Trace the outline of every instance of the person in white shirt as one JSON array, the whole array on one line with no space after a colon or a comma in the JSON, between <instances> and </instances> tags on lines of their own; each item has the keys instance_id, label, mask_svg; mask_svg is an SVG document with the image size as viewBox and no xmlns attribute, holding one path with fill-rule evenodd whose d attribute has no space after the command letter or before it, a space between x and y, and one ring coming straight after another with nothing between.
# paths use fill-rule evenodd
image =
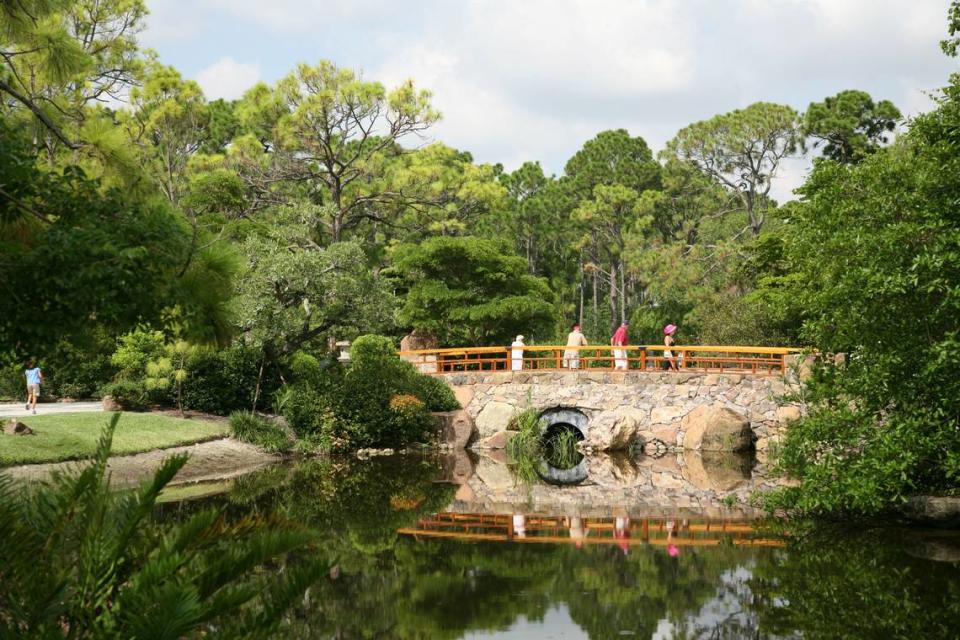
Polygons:
<instances>
[{"instance_id":1,"label":"person in white shirt","mask_svg":"<svg viewBox=\"0 0 960 640\"><path fill-rule=\"evenodd\" d=\"M524 335L518 335L511 346L511 371L520 371L523 367L523 359Z\"/></svg>"}]
</instances>

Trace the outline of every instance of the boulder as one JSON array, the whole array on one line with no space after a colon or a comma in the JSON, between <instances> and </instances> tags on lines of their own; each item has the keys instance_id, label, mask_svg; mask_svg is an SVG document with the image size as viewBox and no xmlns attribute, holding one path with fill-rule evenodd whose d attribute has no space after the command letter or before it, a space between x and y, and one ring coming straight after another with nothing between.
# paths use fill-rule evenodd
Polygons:
<instances>
[{"instance_id":1,"label":"boulder","mask_svg":"<svg viewBox=\"0 0 960 640\"><path fill-rule=\"evenodd\" d=\"M469 453L464 450L460 450L441 456L441 474L437 481L454 484L462 485L474 475L474 461Z\"/></svg>"},{"instance_id":2,"label":"boulder","mask_svg":"<svg viewBox=\"0 0 960 640\"><path fill-rule=\"evenodd\" d=\"M415 330L402 338L400 345L400 351L409 351L429 349L437 349L439 343L437 337L431 334L420 332Z\"/></svg>"},{"instance_id":3,"label":"boulder","mask_svg":"<svg viewBox=\"0 0 960 640\"><path fill-rule=\"evenodd\" d=\"M599 454L586 457L590 482L598 486L607 488L634 487L646 481L645 477L641 475L635 462L628 455Z\"/></svg>"},{"instance_id":4,"label":"boulder","mask_svg":"<svg viewBox=\"0 0 960 640\"><path fill-rule=\"evenodd\" d=\"M103 411L110 412L117 412L122 411L122 408L118 401L111 395L106 395L102 397L101 403Z\"/></svg>"},{"instance_id":5,"label":"boulder","mask_svg":"<svg viewBox=\"0 0 960 640\"><path fill-rule=\"evenodd\" d=\"M476 418L475 423L480 438L486 438L500 431L506 430L515 412L515 408L510 404L503 402L491 401L485 405Z\"/></svg>"},{"instance_id":6,"label":"boulder","mask_svg":"<svg viewBox=\"0 0 960 640\"><path fill-rule=\"evenodd\" d=\"M458 489L455 495L454 499L457 501L466 502L470 502L474 500L476 496L474 491L472 487L468 484L462 484Z\"/></svg>"},{"instance_id":7,"label":"boulder","mask_svg":"<svg viewBox=\"0 0 960 640\"><path fill-rule=\"evenodd\" d=\"M475 392L473 388L469 386L454 386L453 390L455 397L461 408L465 408L468 406L475 396Z\"/></svg>"},{"instance_id":8,"label":"boulder","mask_svg":"<svg viewBox=\"0 0 960 640\"><path fill-rule=\"evenodd\" d=\"M686 480L699 489L717 491L730 491L750 479L751 475L751 463L748 456L729 453L707 452L702 453L694 452L687 452L682 456L685 463L683 475Z\"/></svg>"},{"instance_id":9,"label":"boulder","mask_svg":"<svg viewBox=\"0 0 960 640\"><path fill-rule=\"evenodd\" d=\"M926 496L922 495L910 497L900 509L908 519L925 524L944 527L960 528L960 496Z\"/></svg>"},{"instance_id":10,"label":"boulder","mask_svg":"<svg viewBox=\"0 0 960 640\"><path fill-rule=\"evenodd\" d=\"M471 481L472 488L477 488L476 482L478 481L492 491L501 491L513 488L515 484L514 478L507 465L501 463L486 456L481 456L476 467L476 472L474 477Z\"/></svg>"},{"instance_id":11,"label":"boulder","mask_svg":"<svg viewBox=\"0 0 960 640\"><path fill-rule=\"evenodd\" d=\"M701 405L685 416L681 424L681 429L685 431L683 442L683 449L701 451L744 451L750 449L753 443L753 436L748 418L722 405Z\"/></svg>"},{"instance_id":12,"label":"boulder","mask_svg":"<svg viewBox=\"0 0 960 640\"><path fill-rule=\"evenodd\" d=\"M641 410L631 407L620 407L613 410L600 413L592 419L586 432L584 441L581 443L584 450L626 450L634 443L645 419L645 413Z\"/></svg>"},{"instance_id":13,"label":"boulder","mask_svg":"<svg viewBox=\"0 0 960 640\"><path fill-rule=\"evenodd\" d=\"M35 435L33 430L25 424L15 419L13 419L6 424L4 428L4 433L7 435L23 436L24 435Z\"/></svg>"},{"instance_id":14,"label":"boulder","mask_svg":"<svg viewBox=\"0 0 960 640\"><path fill-rule=\"evenodd\" d=\"M491 449L505 449L509 441L515 433L502 430L479 440L473 444L472 448L480 450Z\"/></svg>"},{"instance_id":15,"label":"boulder","mask_svg":"<svg viewBox=\"0 0 960 640\"><path fill-rule=\"evenodd\" d=\"M685 407L676 405L670 405L666 406L658 406L653 408L651 412L650 421L651 425L668 424L684 415Z\"/></svg>"},{"instance_id":16,"label":"boulder","mask_svg":"<svg viewBox=\"0 0 960 640\"><path fill-rule=\"evenodd\" d=\"M786 425L799 419L802 415L799 407L792 405L786 405L777 408L776 413L776 421L781 424Z\"/></svg>"},{"instance_id":17,"label":"boulder","mask_svg":"<svg viewBox=\"0 0 960 640\"><path fill-rule=\"evenodd\" d=\"M466 448L474 432L474 422L467 412L461 409L456 411L444 412L437 412L433 414L437 419L440 425L440 444L445 445L457 450Z\"/></svg>"}]
</instances>

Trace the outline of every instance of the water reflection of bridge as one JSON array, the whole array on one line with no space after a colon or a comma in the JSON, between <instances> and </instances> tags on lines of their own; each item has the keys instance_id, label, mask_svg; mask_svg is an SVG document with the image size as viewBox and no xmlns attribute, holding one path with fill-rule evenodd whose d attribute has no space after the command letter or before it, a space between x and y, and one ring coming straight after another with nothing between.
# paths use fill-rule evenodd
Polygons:
<instances>
[{"instance_id":1,"label":"water reflection of bridge","mask_svg":"<svg viewBox=\"0 0 960 640\"><path fill-rule=\"evenodd\" d=\"M398 529L398 533L419 538L449 538L467 541L486 541L524 543L616 545L622 547L643 545L664 546L713 546L727 544L742 546L786 546L783 540L758 533L753 523L746 520L721 520L689 518L677 519L663 517L649 518L554 516L511 514L497 514L441 512L419 519L416 526Z\"/></svg>"}]
</instances>

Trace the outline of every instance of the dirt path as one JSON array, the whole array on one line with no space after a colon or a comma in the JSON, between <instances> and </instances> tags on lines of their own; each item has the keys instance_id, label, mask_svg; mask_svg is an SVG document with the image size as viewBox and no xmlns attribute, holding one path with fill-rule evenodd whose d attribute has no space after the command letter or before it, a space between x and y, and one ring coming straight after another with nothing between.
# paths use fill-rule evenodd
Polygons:
<instances>
[{"instance_id":1,"label":"dirt path","mask_svg":"<svg viewBox=\"0 0 960 640\"><path fill-rule=\"evenodd\" d=\"M114 485L132 485L150 477L165 458L176 453L187 453L191 457L170 485L185 484L239 476L275 462L280 459L251 445L229 438L223 439L153 451L134 455L111 457L108 466ZM48 478L52 472L79 468L86 463L82 461L27 465L6 468L1 471L16 480L40 480Z\"/></svg>"}]
</instances>

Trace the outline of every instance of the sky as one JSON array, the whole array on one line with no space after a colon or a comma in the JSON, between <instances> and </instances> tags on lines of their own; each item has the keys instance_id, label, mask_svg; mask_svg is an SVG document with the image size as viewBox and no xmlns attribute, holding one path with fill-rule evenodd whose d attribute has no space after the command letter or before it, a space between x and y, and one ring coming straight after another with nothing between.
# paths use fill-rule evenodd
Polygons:
<instances>
[{"instance_id":1,"label":"sky","mask_svg":"<svg viewBox=\"0 0 960 640\"><path fill-rule=\"evenodd\" d=\"M393 0L147 0L151 13L140 41L189 78L197 79L208 98L237 98L257 81L276 82L301 62L314 63L325 58L392 87L411 77L419 87L431 90L443 118L423 139L404 142L410 147L435 140L472 153L477 162L499 162L511 171L527 160L538 160L546 172L561 175L567 159L600 131L621 128L644 138L656 154L683 126L760 101L787 104L802 112L811 103L846 89L866 90L876 99L890 99L908 116L931 108L930 96L960 65L942 54L937 43L945 36L947 0ZM773 187L773 196L785 201L803 180L810 161L800 158L787 163Z\"/></svg>"}]
</instances>

